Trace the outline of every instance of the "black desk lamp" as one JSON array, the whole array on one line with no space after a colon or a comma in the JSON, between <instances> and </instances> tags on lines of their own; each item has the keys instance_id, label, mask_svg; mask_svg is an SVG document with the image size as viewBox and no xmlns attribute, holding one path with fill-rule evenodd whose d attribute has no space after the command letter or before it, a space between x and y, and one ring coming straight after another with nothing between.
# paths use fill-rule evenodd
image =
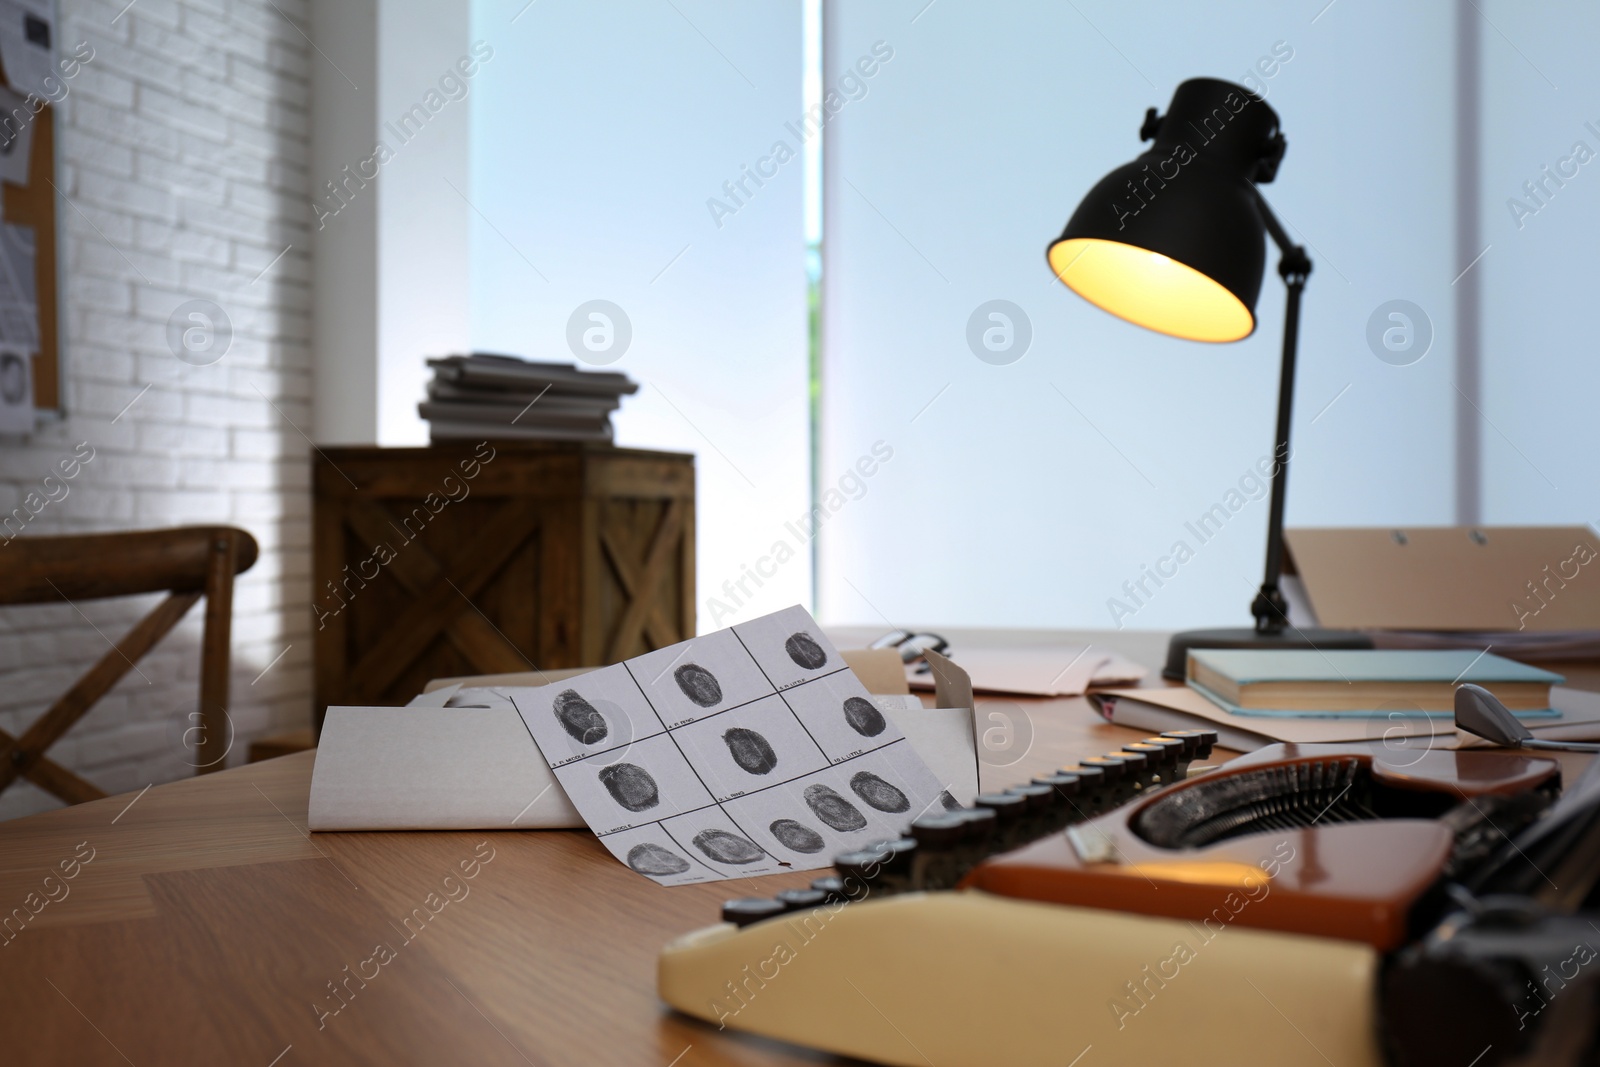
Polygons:
<instances>
[{"instance_id":1,"label":"black desk lamp","mask_svg":"<svg viewBox=\"0 0 1600 1067\"><path fill-rule=\"evenodd\" d=\"M1102 178L1084 198L1046 255L1056 277L1088 301L1134 324L1190 341L1229 342L1248 337L1257 326L1254 311L1265 268L1264 230L1281 251L1279 271L1288 289L1264 580L1251 606L1255 628L1186 631L1172 637L1163 675L1182 680L1190 648L1372 648L1369 637L1350 631L1293 628L1287 625L1287 604L1279 587L1284 552L1283 522L1300 300L1312 264L1304 248L1294 244L1255 187L1274 178L1286 146L1275 111L1246 88L1217 79L1193 79L1179 84L1165 117L1149 108L1139 136L1154 143L1150 150Z\"/></svg>"}]
</instances>

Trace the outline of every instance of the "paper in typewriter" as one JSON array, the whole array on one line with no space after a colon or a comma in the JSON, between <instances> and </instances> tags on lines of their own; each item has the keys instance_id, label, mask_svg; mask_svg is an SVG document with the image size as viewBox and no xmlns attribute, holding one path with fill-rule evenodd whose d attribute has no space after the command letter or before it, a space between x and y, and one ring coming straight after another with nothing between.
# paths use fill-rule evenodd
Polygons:
<instances>
[{"instance_id":1,"label":"paper in typewriter","mask_svg":"<svg viewBox=\"0 0 1600 1067\"><path fill-rule=\"evenodd\" d=\"M564 681L510 692L522 719L571 801L613 855L637 872L667 886L825 867L837 853L898 836L914 817L940 805L943 787L897 727L881 712L807 611L797 606Z\"/></svg>"}]
</instances>

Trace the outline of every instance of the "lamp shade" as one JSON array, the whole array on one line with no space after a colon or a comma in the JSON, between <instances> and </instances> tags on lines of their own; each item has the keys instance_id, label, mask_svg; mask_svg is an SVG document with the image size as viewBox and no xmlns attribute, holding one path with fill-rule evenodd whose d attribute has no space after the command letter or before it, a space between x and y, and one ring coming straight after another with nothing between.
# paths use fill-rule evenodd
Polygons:
<instances>
[{"instance_id":1,"label":"lamp shade","mask_svg":"<svg viewBox=\"0 0 1600 1067\"><path fill-rule=\"evenodd\" d=\"M1284 148L1276 114L1262 99L1240 85L1213 79L1192 79L1179 85L1165 117L1157 117L1152 108L1142 136L1154 139L1150 150L1106 175L1087 193L1046 255L1055 277L1089 301L1128 321L1168 335L1208 342L1236 341L1252 334L1265 263L1265 226L1254 182L1271 180Z\"/></svg>"}]
</instances>

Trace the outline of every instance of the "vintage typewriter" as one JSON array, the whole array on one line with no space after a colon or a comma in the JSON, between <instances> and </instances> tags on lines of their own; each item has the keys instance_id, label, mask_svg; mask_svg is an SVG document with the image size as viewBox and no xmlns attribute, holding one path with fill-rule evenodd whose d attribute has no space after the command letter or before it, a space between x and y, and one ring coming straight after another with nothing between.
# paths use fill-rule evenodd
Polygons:
<instances>
[{"instance_id":1,"label":"vintage typewriter","mask_svg":"<svg viewBox=\"0 0 1600 1067\"><path fill-rule=\"evenodd\" d=\"M836 873L772 898L729 901L719 923L673 941L659 957L658 991L669 1006L712 1023L887 1065L1157 1063L1400 1065L1598 1064L1600 775L1592 770L1562 794L1558 762L1501 750L1395 751L1376 745L1275 745L1190 777L1189 765L1208 756L1215 734L1185 731L1164 734L993 795L979 795L973 808L923 815L899 839L836 857Z\"/></svg>"}]
</instances>

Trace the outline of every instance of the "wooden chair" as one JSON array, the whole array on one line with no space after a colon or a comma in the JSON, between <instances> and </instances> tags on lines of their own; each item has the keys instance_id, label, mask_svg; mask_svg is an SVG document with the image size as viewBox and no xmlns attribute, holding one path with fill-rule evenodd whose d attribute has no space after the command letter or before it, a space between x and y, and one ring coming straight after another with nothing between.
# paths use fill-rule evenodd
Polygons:
<instances>
[{"instance_id":1,"label":"wooden chair","mask_svg":"<svg viewBox=\"0 0 1600 1067\"><path fill-rule=\"evenodd\" d=\"M67 603L164 591L170 594L130 630L18 738L0 731L0 791L22 776L72 805L109 795L45 756L45 752L77 721L204 596L207 606L200 662L198 773L222 769L230 742L226 734L233 579L257 560L258 545L248 532L227 526L203 526L108 534L19 538L0 545L0 605Z\"/></svg>"}]
</instances>

